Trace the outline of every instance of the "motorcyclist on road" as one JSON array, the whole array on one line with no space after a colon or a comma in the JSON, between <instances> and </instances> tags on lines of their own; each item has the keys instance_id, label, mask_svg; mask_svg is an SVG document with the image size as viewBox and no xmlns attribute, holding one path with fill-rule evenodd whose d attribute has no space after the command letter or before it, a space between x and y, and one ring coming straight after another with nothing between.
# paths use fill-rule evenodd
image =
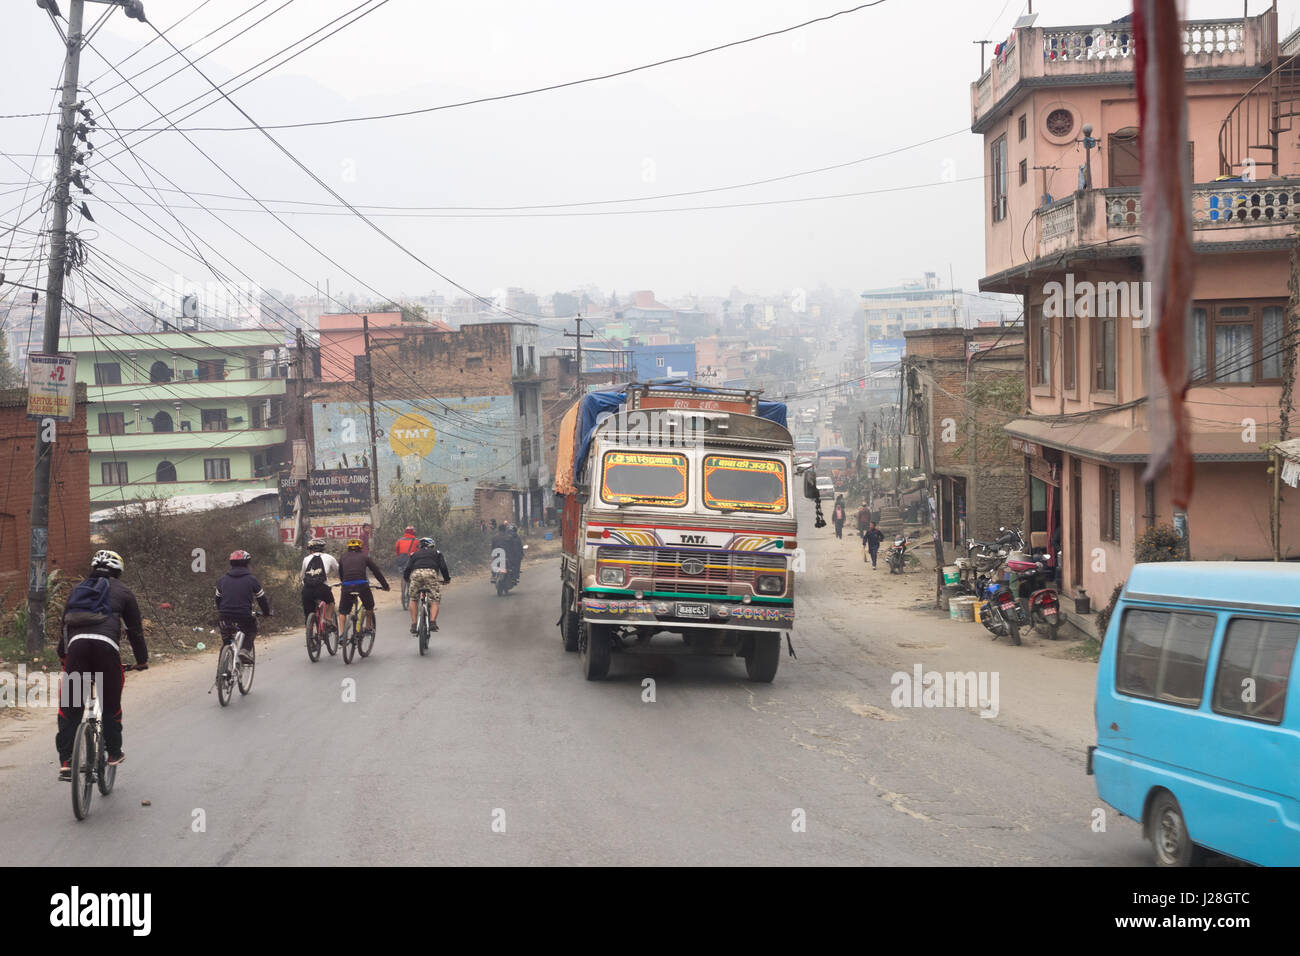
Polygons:
<instances>
[{"instance_id":1,"label":"motorcyclist on road","mask_svg":"<svg viewBox=\"0 0 1300 956\"><path fill-rule=\"evenodd\" d=\"M516 527L509 523L503 523L497 533L492 540L492 550L500 548L505 552L507 564L507 573L509 574L512 586L518 582L523 554L523 546Z\"/></svg>"},{"instance_id":2,"label":"motorcyclist on road","mask_svg":"<svg viewBox=\"0 0 1300 956\"><path fill-rule=\"evenodd\" d=\"M257 631L256 620L252 610L255 600L265 617L272 617L272 611L269 600L257 579L248 568L253 555L243 549L232 552L229 559L231 568L218 582L215 592L215 600L224 641L231 634L231 641L236 628L244 634L243 646L238 649L240 661L247 664L254 661L254 641Z\"/></svg>"},{"instance_id":3,"label":"motorcyclist on road","mask_svg":"<svg viewBox=\"0 0 1300 956\"><path fill-rule=\"evenodd\" d=\"M71 605L83 590L104 588L97 579L107 579L107 613L103 616L69 607L63 616L63 632L56 650L64 666L60 689L60 702L67 692L62 682L68 680L67 674L104 675L99 691L102 698L104 738L109 764L116 766L124 760L121 700L124 680L120 651L121 633L125 628L139 669L147 669L148 649L144 639L141 616L136 598L130 589L119 580L124 568L123 558L114 551L100 550L92 557L90 577L75 589L68 601ZM71 780L70 766L76 730L81 721L86 690L83 678L81 692L58 708L56 743L60 764L60 780Z\"/></svg>"},{"instance_id":4,"label":"motorcyclist on road","mask_svg":"<svg viewBox=\"0 0 1300 956\"><path fill-rule=\"evenodd\" d=\"M438 631L438 626L436 622L441 598L441 585L449 583L451 579L445 559L432 538L425 537L418 540L419 549L412 554L403 573L411 595L418 595L421 590L430 591L430 631ZM411 634L416 633L418 608L418 601L410 600Z\"/></svg>"}]
</instances>

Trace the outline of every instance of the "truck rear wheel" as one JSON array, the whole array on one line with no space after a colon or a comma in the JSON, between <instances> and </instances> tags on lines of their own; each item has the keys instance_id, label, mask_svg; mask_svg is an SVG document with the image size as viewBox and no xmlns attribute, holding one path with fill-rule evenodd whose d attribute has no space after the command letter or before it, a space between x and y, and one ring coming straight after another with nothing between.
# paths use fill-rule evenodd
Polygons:
<instances>
[{"instance_id":1,"label":"truck rear wheel","mask_svg":"<svg viewBox=\"0 0 1300 956\"><path fill-rule=\"evenodd\" d=\"M562 601L560 625L563 644L565 652L576 652L579 647L579 614L572 609L572 590L565 586L562 593Z\"/></svg>"},{"instance_id":2,"label":"truck rear wheel","mask_svg":"<svg viewBox=\"0 0 1300 956\"><path fill-rule=\"evenodd\" d=\"M603 680L609 672L611 652L611 637L609 625L604 625L581 622L579 632L580 636L579 641L584 677L589 681Z\"/></svg>"},{"instance_id":3,"label":"truck rear wheel","mask_svg":"<svg viewBox=\"0 0 1300 956\"><path fill-rule=\"evenodd\" d=\"M752 643L745 657L747 674L750 681L768 683L772 682L779 668L781 645L781 633L754 633L752 637Z\"/></svg>"}]
</instances>

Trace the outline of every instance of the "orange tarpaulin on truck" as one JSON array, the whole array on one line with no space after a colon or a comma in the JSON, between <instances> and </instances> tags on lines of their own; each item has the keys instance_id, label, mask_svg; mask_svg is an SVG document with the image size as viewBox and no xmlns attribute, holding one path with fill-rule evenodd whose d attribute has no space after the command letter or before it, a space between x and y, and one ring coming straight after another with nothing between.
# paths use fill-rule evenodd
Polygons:
<instances>
[{"instance_id":1,"label":"orange tarpaulin on truck","mask_svg":"<svg viewBox=\"0 0 1300 956\"><path fill-rule=\"evenodd\" d=\"M573 494L577 492L573 480L576 428L581 401L574 404L565 414L560 423L558 437L556 470L554 490L557 494Z\"/></svg>"}]
</instances>

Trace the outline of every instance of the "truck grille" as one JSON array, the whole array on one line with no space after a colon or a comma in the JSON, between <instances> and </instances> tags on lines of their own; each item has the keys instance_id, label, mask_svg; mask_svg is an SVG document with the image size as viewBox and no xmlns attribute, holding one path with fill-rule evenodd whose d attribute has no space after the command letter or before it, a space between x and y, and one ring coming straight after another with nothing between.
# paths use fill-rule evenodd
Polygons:
<instances>
[{"instance_id":1,"label":"truck grille","mask_svg":"<svg viewBox=\"0 0 1300 956\"><path fill-rule=\"evenodd\" d=\"M722 595L751 591L757 574L785 573L787 560L783 555L667 548L633 548L601 547L597 554L599 564L621 566L627 568L629 585L643 590L666 591L682 591L701 594ZM689 573L681 568L684 561L689 568L695 562L703 566L700 573Z\"/></svg>"}]
</instances>

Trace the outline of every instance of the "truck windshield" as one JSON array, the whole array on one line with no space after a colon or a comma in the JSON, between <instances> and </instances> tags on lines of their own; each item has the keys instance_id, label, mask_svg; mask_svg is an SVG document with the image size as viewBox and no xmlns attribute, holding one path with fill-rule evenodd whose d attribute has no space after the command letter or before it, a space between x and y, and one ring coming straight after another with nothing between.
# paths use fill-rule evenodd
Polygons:
<instances>
[{"instance_id":1,"label":"truck windshield","mask_svg":"<svg viewBox=\"0 0 1300 956\"><path fill-rule=\"evenodd\" d=\"M706 456L703 461L704 477L704 503L707 508L719 510L737 510L782 513L787 509L786 477L784 464L777 460L742 457L720 456Z\"/></svg>"},{"instance_id":2,"label":"truck windshield","mask_svg":"<svg viewBox=\"0 0 1300 956\"><path fill-rule=\"evenodd\" d=\"M633 453L612 451L606 453L603 460L601 488L601 500L609 504L648 504L682 508L687 503L687 460L684 455L672 453Z\"/></svg>"}]
</instances>

